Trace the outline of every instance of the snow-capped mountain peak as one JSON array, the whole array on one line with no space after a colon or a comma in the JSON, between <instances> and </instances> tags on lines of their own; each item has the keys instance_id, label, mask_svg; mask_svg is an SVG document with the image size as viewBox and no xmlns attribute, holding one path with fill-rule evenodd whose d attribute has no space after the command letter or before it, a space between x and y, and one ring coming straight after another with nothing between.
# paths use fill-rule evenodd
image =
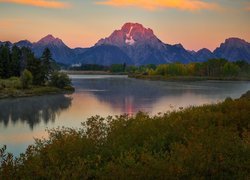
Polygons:
<instances>
[{"instance_id":1,"label":"snow-capped mountain peak","mask_svg":"<svg viewBox=\"0 0 250 180\"><path fill-rule=\"evenodd\" d=\"M133 31L133 26L131 26L129 31L126 35L126 38L125 43L129 45L134 45L135 44L135 40L134 40L132 35L131 34L132 29Z\"/></svg>"},{"instance_id":2,"label":"snow-capped mountain peak","mask_svg":"<svg viewBox=\"0 0 250 180\"><path fill-rule=\"evenodd\" d=\"M160 41L154 34L152 30L150 28L146 28L142 25L138 23L125 23L120 30L116 30L108 37L104 39L99 40L96 45L100 45L105 44L110 45L114 45L119 47L130 46L138 44L148 44L155 43Z\"/></svg>"}]
</instances>

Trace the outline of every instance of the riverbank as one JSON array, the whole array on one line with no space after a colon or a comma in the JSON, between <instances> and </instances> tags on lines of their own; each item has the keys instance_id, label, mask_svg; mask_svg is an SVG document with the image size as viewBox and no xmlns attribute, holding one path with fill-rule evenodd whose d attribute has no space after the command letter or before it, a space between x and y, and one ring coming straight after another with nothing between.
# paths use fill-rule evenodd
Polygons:
<instances>
[{"instance_id":1,"label":"riverbank","mask_svg":"<svg viewBox=\"0 0 250 180\"><path fill-rule=\"evenodd\" d=\"M27 89L22 89L8 88L0 89L0 99L11 98L29 97L34 96L38 96L56 94L69 94L74 92L74 88L70 86L62 89L56 87L46 86L34 86Z\"/></svg>"},{"instance_id":2,"label":"riverbank","mask_svg":"<svg viewBox=\"0 0 250 180\"><path fill-rule=\"evenodd\" d=\"M5 79L0 79L0 99L11 98L29 97L34 96L39 96L51 94L59 94L70 93L74 92L74 87L70 86L65 86L64 88L60 88L52 86L46 85L48 86L40 86L30 85L30 86L26 88L22 88L22 86L20 82L20 79L15 77L11 77L13 78Z\"/></svg>"},{"instance_id":3,"label":"riverbank","mask_svg":"<svg viewBox=\"0 0 250 180\"><path fill-rule=\"evenodd\" d=\"M225 81L250 81L250 77L219 77L195 76L169 76L153 75L149 75L135 74L131 74L127 76L130 78L141 79L147 80L158 81L203 81L208 80Z\"/></svg>"},{"instance_id":4,"label":"riverbank","mask_svg":"<svg viewBox=\"0 0 250 180\"><path fill-rule=\"evenodd\" d=\"M42 179L66 179L74 177L76 179L177 179L249 179L250 175L249 158L250 149L249 142L250 90L240 98L235 100L228 98L223 102L217 104L205 105L198 107L192 107L179 111L169 112L152 117L144 113L140 112L132 117L126 115L104 118L97 116L89 118L80 128L57 128L48 131L50 138L36 140L35 144L29 147L25 153L16 159L11 155L6 153L6 147L0 148L0 179L21 179L24 177L28 179L35 177Z\"/></svg>"},{"instance_id":5,"label":"riverbank","mask_svg":"<svg viewBox=\"0 0 250 180\"><path fill-rule=\"evenodd\" d=\"M0 79L0 99L9 98L18 98L22 97L39 96L51 94L59 94L70 93L74 92L75 88L71 86L71 81L67 75L63 73L57 73L59 72L52 74L50 81L48 81L42 85L36 85L32 83L32 80L28 82L27 82L20 77L13 77L6 79Z\"/></svg>"},{"instance_id":6,"label":"riverbank","mask_svg":"<svg viewBox=\"0 0 250 180\"><path fill-rule=\"evenodd\" d=\"M63 70L65 71L61 71L69 75L127 75L127 73L123 72L118 73L114 73L109 71L71 71Z\"/></svg>"}]
</instances>

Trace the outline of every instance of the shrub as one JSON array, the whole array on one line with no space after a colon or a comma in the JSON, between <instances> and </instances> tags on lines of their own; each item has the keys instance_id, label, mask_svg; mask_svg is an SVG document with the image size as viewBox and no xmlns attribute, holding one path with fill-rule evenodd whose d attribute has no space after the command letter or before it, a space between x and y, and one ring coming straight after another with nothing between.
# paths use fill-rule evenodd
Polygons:
<instances>
[{"instance_id":1,"label":"shrub","mask_svg":"<svg viewBox=\"0 0 250 180\"><path fill-rule=\"evenodd\" d=\"M250 115L250 110L249 92L237 100L228 99L224 102L214 105L206 105L199 107L192 107L179 111L157 115L152 117L140 112L132 117L125 115L120 116L103 118L99 116L95 116L88 119L81 128L74 129L70 128L61 128L53 129L48 131L49 135L48 139L37 139L35 145L29 147L25 153L15 160L5 152L6 148L0 149L0 179L44 179L157 179L249 179L250 175L250 161L249 157L250 151L250 123L249 119Z\"/></svg>"},{"instance_id":2,"label":"shrub","mask_svg":"<svg viewBox=\"0 0 250 180\"><path fill-rule=\"evenodd\" d=\"M75 90L74 87L70 86L66 86L65 85L64 90L69 91L74 91Z\"/></svg>"},{"instance_id":3,"label":"shrub","mask_svg":"<svg viewBox=\"0 0 250 180\"><path fill-rule=\"evenodd\" d=\"M241 98L244 98L250 100L250 91L247 91L246 93L241 96Z\"/></svg>"},{"instance_id":4,"label":"shrub","mask_svg":"<svg viewBox=\"0 0 250 180\"><path fill-rule=\"evenodd\" d=\"M17 89L21 89L22 85L21 84L20 78L16 77L12 77L9 79L9 83L10 87Z\"/></svg>"},{"instance_id":5,"label":"shrub","mask_svg":"<svg viewBox=\"0 0 250 180\"><path fill-rule=\"evenodd\" d=\"M21 82L23 88L25 89L30 88L28 87L32 84L33 78L33 76L31 72L26 69L25 69L22 74L20 78Z\"/></svg>"},{"instance_id":6,"label":"shrub","mask_svg":"<svg viewBox=\"0 0 250 180\"><path fill-rule=\"evenodd\" d=\"M54 86L62 89L63 88L67 86L71 86L71 81L67 74L62 72L54 72L53 74L52 72L50 83L51 86Z\"/></svg>"},{"instance_id":7,"label":"shrub","mask_svg":"<svg viewBox=\"0 0 250 180\"><path fill-rule=\"evenodd\" d=\"M21 89L22 86L21 85L20 78L16 77L12 77L8 79L0 79L0 89L8 88L9 90L10 88L17 89Z\"/></svg>"}]
</instances>

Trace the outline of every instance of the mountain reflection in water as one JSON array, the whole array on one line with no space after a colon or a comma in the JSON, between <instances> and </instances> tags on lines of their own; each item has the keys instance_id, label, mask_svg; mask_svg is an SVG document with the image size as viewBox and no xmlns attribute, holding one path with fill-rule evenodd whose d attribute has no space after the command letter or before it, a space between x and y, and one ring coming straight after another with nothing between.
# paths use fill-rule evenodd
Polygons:
<instances>
[{"instance_id":1,"label":"mountain reflection in water","mask_svg":"<svg viewBox=\"0 0 250 180\"><path fill-rule=\"evenodd\" d=\"M91 104L91 102L86 103L86 101L90 101L94 98L101 103L107 104L105 105L110 107L114 110L111 112L117 112L130 114L134 114L140 111L145 111L152 115L156 114L159 112L165 112L169 110L174 110L170 107L177 109L180 107L186 107L194 105L200 105L210 103L214 103L222 100L229 96L233 98L237 98L249 88L249 83L242 82L205 81L197 82L173 82L153 81L149 81L125 78L108 78L104 79L98 78L94 79L91 75L89 79L85 75L83 79L77 78L73 78L73 82L76 88L76 97L74 97L74 101L79 101L79 104ZM86 96L93 97L92 99L86 98ZM89 106L84 109L91 109ZM85 97L78 96L83 94ZM95 112L98 114L101 112L97 111ZM77 107L75 105L71 108ZM78 105L77 108L81 108Z\"/></svg>"}]
</instances>

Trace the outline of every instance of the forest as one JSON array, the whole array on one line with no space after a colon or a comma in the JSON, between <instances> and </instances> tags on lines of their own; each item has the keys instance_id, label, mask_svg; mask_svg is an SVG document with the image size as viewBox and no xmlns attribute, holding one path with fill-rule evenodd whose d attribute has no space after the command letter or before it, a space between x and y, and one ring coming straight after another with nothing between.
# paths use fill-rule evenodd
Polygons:
<instances>
[{"instance_id":1,"label":"forest","mask_svg":"<svg viewBox=\"0 0 250 180\"><path fill-rule=\"evenodd\" d=\"M206 179L250 179L250 123L249 119L250 115L250 90L240 98L235 100L228 98L223 102L217 104L205 105L198 107L191 107L153 116L140 112L133 116L123 115L105 118L98 116L91 117L78 128L58 128L48 130L49 139L36 139L35 144L29 146L25 153L21 154L20 157L14 158L13 155L6 152L6 145L0 149L0 179L96 179Z\"/></svg>"},{"instance_id":2,"label":"forest","mask_svg":"<svg viewBox=\"0 0 250 180\"><path fill-rule=\"evenodd\" d=\"M65 73L59 72L60 69L56 62L52 59L52 55L49 49L47 47L40 58L36 58L34 54L31 49L24 47L20 48L16 46L10 47L9 48L8 44L0 46L0 98L21 96L32 95L47 93L52 92L56 92L61 91L58 89L73 90L71 86L71 82L69 78Z\"/></svg>"},{"instance_id":3,"label":"forest","mask_svg":"<svg viewBox=\"0 0 250 180\"><path fill-rule=\"evenodd\" d=\"M231 62L224 59L211 59L204 62L192 62L187 64L179 63L174 63L162 64L158 65L152 64L137 66L122 64L113 64L109 66L98 65L94 64L83 64L78 67L69 67L69 70L82 71L105 71L113 73L127 73L130 77L145 78L163 77L167 79L175 77L199 77L202 79L226 79L226 78L230 79L234 79L236 80L241 78L244 79L250 79L250 64L245 61L239 61Z\"/></svg>"},{"instance_id":4,"label":"forest","mask_svg":"<svg viewBox=\"0 0 250 180\"><path fill-rule=\"evenodd\" d=\"M76 71L104 71L114 73L123 73L127 72L127 66L124 62L124 64L113 64L109 66L105 65L93 64L81 64L80 66L76 67L69 67L65 69Z\"/></svg>"},{"instance_id":5,"label":"forest","mask_svg":"<svg viewBox=\"0 0 250 180\"><path fill-rule=\"evenodd\" d=\"M159 80L217 80L250 80L250 64L245 61L240 61L230 62L224 59L211 59L205 62L194 62L186 64L178 63L174 63L158 65L148 65L137 67L129 67L127 70L129 77L142 79Z\"/></svg>"}]
</instances>

